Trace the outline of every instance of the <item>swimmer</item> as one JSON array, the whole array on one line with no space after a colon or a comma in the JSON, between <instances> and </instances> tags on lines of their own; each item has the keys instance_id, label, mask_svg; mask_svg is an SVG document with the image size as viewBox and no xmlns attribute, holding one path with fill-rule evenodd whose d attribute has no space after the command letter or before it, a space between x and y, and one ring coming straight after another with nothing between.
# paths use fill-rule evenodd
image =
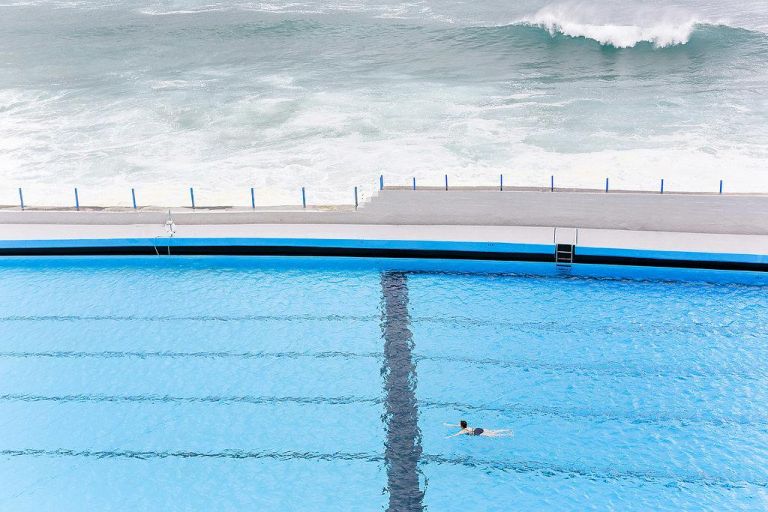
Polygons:
<instances>
[{"instance_id":1,"label":"swimmer","mask_svg":"<svg viewBox=\"0 0 768 512\"><path fill-rule=\"evenodd\" d=\"M446 426L458 427L462 430L454 434L446 437L453 437L461 435L494 437L506 437L514 435L511 429L504 429L490 430L477 427L469 427L465 420L461 420L459 425L446 424Z\"/></svg>"}]
</instances>

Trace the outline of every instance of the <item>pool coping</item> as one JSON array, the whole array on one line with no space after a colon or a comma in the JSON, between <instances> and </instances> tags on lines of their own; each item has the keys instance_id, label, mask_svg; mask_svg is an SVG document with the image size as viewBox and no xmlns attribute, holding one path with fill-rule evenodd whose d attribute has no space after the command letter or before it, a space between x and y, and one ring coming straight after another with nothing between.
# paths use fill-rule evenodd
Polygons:
<instances>
[{"instance_id":1,"label":"pool coping","mask_svg":"<svg viewBox=\"0 0 768 512\"><path fill-rule=\"evenodd\" d=\"M761 271L768 271L768 196L647 195L627 193L505 192L481 189L407 191L384 189L358 209L330 210L219 211L179 209L163 211L0 211L0 256L135 255L225 255L328 256L548 262L559 266L595 264Z\"/></svg>"},{"instance_id":2,"label":"pool coping","mask_svg":"<svg viewBox=\"0 0 768 512\"><path fill-rule=\"evenodd\" d=\"M171 255L336 256L356 257L450 259L543 262L555 263L556 243L573 244L573 265L596 264L738 270L768 272L768 235L737 235L527 226L484 226L297 224L162 225L154 224L114 225L0 224L0 256Z\"/></svg>"}]
</instances>

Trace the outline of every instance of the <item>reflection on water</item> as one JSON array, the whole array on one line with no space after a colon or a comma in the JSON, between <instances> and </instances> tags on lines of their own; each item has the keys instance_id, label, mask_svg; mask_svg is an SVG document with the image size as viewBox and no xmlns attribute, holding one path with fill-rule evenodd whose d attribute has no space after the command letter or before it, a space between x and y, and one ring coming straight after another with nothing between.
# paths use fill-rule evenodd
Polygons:
<instances>
[{"instance_id":1,"label":"reflection on water","mask_svg":"<svg viewBox=\"0 0 768 512\"><path fill-rule=\"evenodd\" d=\"M412 355L413 339L409 326L407 276L403 273L385 271L382 275L382 291L383 299L382 328L384 339L384 365L382 369L385 391L385 413L383 417L386 432L385 461L387 472L389 496L388 511L423 511L423 494L419 486L418 464L422 453L421 436L418 425L418 408L415 394L416 384L416 370Z\"/></svg>"}]
</instances>

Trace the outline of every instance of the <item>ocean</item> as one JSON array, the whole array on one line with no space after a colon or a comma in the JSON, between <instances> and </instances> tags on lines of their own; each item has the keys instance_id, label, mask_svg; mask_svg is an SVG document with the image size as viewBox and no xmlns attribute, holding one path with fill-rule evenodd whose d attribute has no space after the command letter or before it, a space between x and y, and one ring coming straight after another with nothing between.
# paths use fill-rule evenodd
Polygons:
<instances>
[{"instance_id":1,"label":"ocean","mask_svg":"<svg viewBox=\"0 0 768 512\"><path fill-rule=\"evenodd\" d=\"M726 192L768 192L768 2L617 2L385 1L379 0L234 2L102 0L76 1L0 0L0 205L18 205L18 187L23 187L27 205L69 205L78 186L81 205L129 205L133 187L140 205L186 205L193 186L198 204L250 206L250 187L254 187L257 204L299 204L303 185L310 204L349 204L358 185L363 201L375 192L380 174L388 185L441 185L446 174L455 185L497 185L501 173L507 186L548 186L553 175L557 187L602 188L607 177L614 189L656 190L662 177L667 191L717 191L721 179Z\"/></svg>"}]
</instances>

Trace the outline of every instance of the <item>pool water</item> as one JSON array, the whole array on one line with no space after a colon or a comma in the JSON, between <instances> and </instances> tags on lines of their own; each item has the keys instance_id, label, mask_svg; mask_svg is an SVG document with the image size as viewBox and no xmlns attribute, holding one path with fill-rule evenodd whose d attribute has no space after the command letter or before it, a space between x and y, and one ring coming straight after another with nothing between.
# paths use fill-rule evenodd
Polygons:
<instances>
[{"instance_id":1,"label":"pool water","mask_svg":"<svg viewBox=\"0 0 768 512\"><path fill-rule=\"evenodd\" d=\"M437 272L417 263L335 259L216 257L106 258L8 258L0 261L0 511L78 510L456 510L751 510L768 508L768 287L758 279L728 282L727 273L703 272L694 280L588 277L533 264L468 264L459 271ZM461 418L486 429L511 428L513 438L447 437Z\"/></svg>"}]
</instances>

